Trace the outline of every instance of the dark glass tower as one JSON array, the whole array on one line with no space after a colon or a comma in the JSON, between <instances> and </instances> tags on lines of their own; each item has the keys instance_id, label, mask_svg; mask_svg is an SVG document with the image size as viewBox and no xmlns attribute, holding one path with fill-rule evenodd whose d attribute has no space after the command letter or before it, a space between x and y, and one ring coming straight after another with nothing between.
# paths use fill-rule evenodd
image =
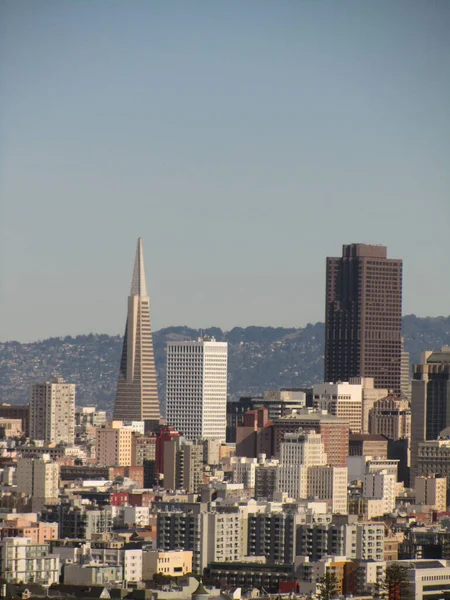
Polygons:
<instances>
[{"instance_id":1,"label":"dark glass tower","mask_svg":"<svg viewBox=\"0 0 450 600\"><path fill-rule=\"evenodd\" d=\"M325 355L325 382L347 381L352 377L372 377L376 388L386 388L400 395L401 383L402 337L401 332L402 304L402 261L398 259L387 259L387 247L361 244L343 245L342 258L327 257L326 280Z\"/></svg>"}]
</instances>

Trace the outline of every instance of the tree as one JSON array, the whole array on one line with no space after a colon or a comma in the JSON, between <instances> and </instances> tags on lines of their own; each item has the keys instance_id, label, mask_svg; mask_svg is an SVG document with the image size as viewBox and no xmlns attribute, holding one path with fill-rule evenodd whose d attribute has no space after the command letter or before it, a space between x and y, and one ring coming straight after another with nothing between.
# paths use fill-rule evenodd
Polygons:
<instances>
[{"instance_id":1,"label":"tree","mask_svg":"<svg viewBox=\"0 0 450 600\"><path fill-rule=\"evenodd\" d=\"M317 598L320 600L331 600L339 595L340 591L340 588L336 574L331 572L327 571L325 575L319 579L317 586Z\"/></svg>"},{"instance_id":2,"label":"tree","mask_svg":"<svg viewBox=\"0 0 450 600\"><path fill-rule=\"evenodd\" d=\"M392 563L387 566L384 580L376 585L376 598L382 600L407 600L411 597L409 592L409 588L407 574L407 567L398 563Z\"/></svg>"}]
</instances>

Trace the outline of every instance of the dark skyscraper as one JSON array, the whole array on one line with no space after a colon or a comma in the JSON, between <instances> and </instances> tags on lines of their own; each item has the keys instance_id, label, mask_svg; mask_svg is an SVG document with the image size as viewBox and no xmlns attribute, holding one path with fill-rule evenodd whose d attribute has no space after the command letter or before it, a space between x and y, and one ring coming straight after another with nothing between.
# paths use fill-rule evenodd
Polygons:
<instances>
[{"instance_id":1,"label":"dark skyscraper","mask_svg":"<svg viewBox=\"0 0 450 600\"><path fill-rule=\"evenodd\" d=\"M327 257L325 344L325 382L347 381L352 377L373 377L376 388L387 388L400 395L401 379L402 337L401 332L402 304L402 261L398 259L387 259L387 247L361 244L343 245L343 254L341 258Z\"/></svg>"},{"instance_id":2,"label":"dark skyscraper","mask_svg":"<svg viewBox=\"0 0 450 600\"><path fill-rule=\"evenodd\" d=\"M145 421L148 428L159 424L160 412L150 318L150 309L146 286L142 242L139 237L128 305L128 310L114 411L114 420L134 420Z\"/></svg>"}]
</instances>

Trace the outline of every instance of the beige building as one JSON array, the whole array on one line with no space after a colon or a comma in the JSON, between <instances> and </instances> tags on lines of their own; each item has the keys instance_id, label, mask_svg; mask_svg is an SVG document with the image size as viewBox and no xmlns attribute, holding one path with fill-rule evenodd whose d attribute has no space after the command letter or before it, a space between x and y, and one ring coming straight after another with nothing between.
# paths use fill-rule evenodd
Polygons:
<instances>
[{"instance_id":1,"label":"beige building","mask_svg":"<svg viewBox=\"0 0 450 600\"><path fill-rule=\"evenodd\" d=\"M183 489L190 493L198 493L203 481L203 445L199 445L184 441L184 438L179 437L164 442L164 488L172 490Z\"/></svg>"},{"instance_id":2,"label":"beige building","mask_svg":"<svg viewBox=\"0 0 450 600\"><path fill-rule=\"evenodd\" d=\"M362 426L362 384L344 382L342 383L331 383L315 384L313 387L313 401L315 409L323 410L336 416L347 420L351 433L360 433Z\"/></svg>"},{"instance_id":3,"label":"beige building","mask_svg":"<svg viewBox=\"0 0 450 600\"><path fill-rule=\"evenodd\" d=\"M123 429L123 421L112 421L111 424L96 429L96 457L98 466L133 466L135 463L135 446L133 438L134 432L129 429Z\"/></svg>"},{"instance_id":4,"label":"beige building","mask_svg":"<svg viewBox=\"0 0 450 600\"><path fill-rule=\"evenodd\" d=\"M147 581L151 580L154 574L159 573L168 576L182 576L192 572L192 551L159 551L144 551L142 554L142 580Z\"/></svg>"},{"instance_id":5,"label":"beige building","mask_svg":"<svg viewBox=\"0 0 450 600\"><path fill-rule=\"evenodd\" d=\"M394 441L405 438L410 439L411 431L411 410L408 401L398 399L392 396L389 396L374 403L373 407L369 413L369 433L382 435Z\"/></svg>"},{"instance_id":6,"label":"beige building","mask_svg":"<svg viewBox=\"0 0 450 600\"><path fill-rule=\"evenodd\" d=\"M445 477L427 476L417 476L415 480L414 486L416 494L416 504L424 504L433 506L436 511L441 512L445 512L447 509L447 478Z\"/></svg>"},{"instance_id":7,"label":"beige building","mask_svg":"<svg viewBox=\"0 0 450 600\"><path fill-rule=\"evenodd\" d=\"M369 413L375 402L385 397L389 394L389 390L384 388L375 388L374 383L374 379L371 377L356 377L348 379L351 384L360 384L362 387L362 433L369 433Z\"/></svg>"},{"instance_id":8,"label":"beige building","mask_svg":"<svg viewBox=\"0 0 450 600\"><path fill-rule=\"evenodd\" d=\"M22 426L22 420L20 419L0 418L0 437L6 438L17 437L21 437L23 433Z\"/></svg>"},{"instance_id":9,"label":"beige building","mask_svg":"<svg viewBox=\"0 0 450 600\"><path fill-rule=\"evenodd\" d=\"M127 318L120 365L114 412L114 420L124 420L147 421L151 428L159 424L160 418L160 410L150 317L150 302L147 290L145 275L142 239L138 239L134 268L130 293L128 300Z\"/></svg>"},{"instance_id":10,"label":"beige building","mask_svg":"<svg viewBox=\"0 0 450 600\"><path fill-rule=\"evenodd\" d=\"M41 544L53 540L57 540L59 535L59 527L58 523L37 522L33 522L27 519L16 518L16 519L5 520L1 526L1 535L2 539L9 537L23 537L31 539L31 543Z\"/></svg>"},{"instance_id":11,"label":"beige building","mask_svg":"<svg viewBox=\"0 0 450 600\"><path fill-rule=\"evenodd\" d=\"M55 504L58 502L59 486L59 465L51 460L46 454L41 458L18 458L16 474L17 484L17 491L32 497L32 511L40 511L43 505L48 504Z\"/></svg>"},{"instance_id":12,"label":"beige building","mask_svg":"<svg viewBox=\"0 0 450 600\"><path fill-rule=\"evenodd\" d=\"M347 492L348 480L348 471L346 467L318 466L313 466L307 468L307 497L314 497L321 501L326 500L332 513L337 514L348 514L348 496Z\"/></svg>"},{"instance_id":13,"label":"beige building","mask_svg":"<svg viewBox=\"0 0 450 600\"><path fill-rule=\"evenodd\" d=\"M42 440L47 443L57 443L62 442L73 446L75 434L75 385L67 383L61 378L53 378L52 381L33 385L31 389L30 412L30 437L35 440Z\"/></svg>"}]
</instances>

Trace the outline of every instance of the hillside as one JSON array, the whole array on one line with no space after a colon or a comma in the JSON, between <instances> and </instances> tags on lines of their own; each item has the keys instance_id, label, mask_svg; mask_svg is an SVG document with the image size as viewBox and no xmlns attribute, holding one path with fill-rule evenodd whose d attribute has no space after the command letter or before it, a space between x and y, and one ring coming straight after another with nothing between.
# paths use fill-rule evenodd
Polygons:
<instances>
[{"instance_id":1,"label":"hillside","mask_svg":"<svg viewBox=\"0 0 450 600\"><path fill-rule=\"evenodd\" d=\"M94 334L52 339L23 344L14 342L0 343L0 402L19 403L28 402L30 384L43 381L56 374L77 385L77 403L82 404L96 403L99 407L110 409L114 397L122 337ZM323 375L323 343L324 327L321 322L301 328L284 328L262 327L235 328L228 332L215 328L204 329L201 333L213 336L219 341L229 341L229 391L233 398L245 393L257 394L269 389L283 387L302 387L320 381ZM405 347L411 354L412 363L417 361L420 351L450 345L450 317L419 318L414 315L404 316ZM165 343L170 340L196 339L201 331L183 327L170 327L154 332L155 355L162 399L164 395L165 365Z\"/></svg>"}]
</instances>

